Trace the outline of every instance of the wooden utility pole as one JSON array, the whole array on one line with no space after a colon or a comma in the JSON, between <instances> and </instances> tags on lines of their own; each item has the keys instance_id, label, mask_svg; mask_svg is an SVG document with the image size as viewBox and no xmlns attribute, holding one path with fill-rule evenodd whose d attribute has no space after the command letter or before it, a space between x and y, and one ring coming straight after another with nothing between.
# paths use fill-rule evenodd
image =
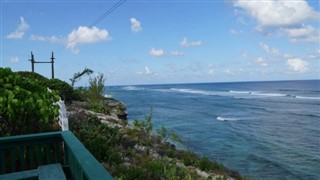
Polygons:
<instances>
[{"instance_id":1,"label":"wooden utility pole","mask_svg":"<svg viewBox=\"0 0 320 180\"><path fill-rule=\"evenodd\" d=\"M34 62L35 64L34 56L31 50L31 59L30 59L32 66L32 72L34 72Z\"/></svg>"},{"instance_id":2,"label":"wooden utility pole","mask_svg":"<svg viewBox=\"0 0 320 180\"><path fill-rule=\"evenodd\" d=\"M51 63L52 77L53 80L54 78L54 58L55 60L54 55L53 51L50 59L52 60L50 61L35 61L34 56L32 50L31 52L31 59L28 61L31 61L32 71L33 73L34 71L34 64L37 63Z\"/></svg>"},{"instance_id":3,"label":"wooden utility pole","mask_svg":"<svg viewBox=\"0 0 320 180\"><path fill-rule=\"evenodd\" d=\"M52 51L51 62L52 75L52 79L54 79L54 61L55 57L54 59L54 54Z\"/></svg>"}]
</instances>

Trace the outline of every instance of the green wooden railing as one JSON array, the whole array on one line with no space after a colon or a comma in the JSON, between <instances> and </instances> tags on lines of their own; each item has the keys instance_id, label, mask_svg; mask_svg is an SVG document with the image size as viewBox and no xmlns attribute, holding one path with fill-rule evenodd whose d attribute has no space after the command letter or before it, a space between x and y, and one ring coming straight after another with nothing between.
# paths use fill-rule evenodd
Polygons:
<instances>
[{"instance_id":1,"label":"green wooden railing","mask_svg":"<svg viewBox=\"0 0 320 180\"><path fill-rule=\"evenodd\" d=\"M36 169L38 166L57 163L61 164L68 179L75 179L79 180L86 179L113 179L112 177L83 145L70 131L61 131L57 132L53 132L36 134L13 136L0 138L0 174L6 174L15 172L19 172Z\"/></svg>"}]
</instances>

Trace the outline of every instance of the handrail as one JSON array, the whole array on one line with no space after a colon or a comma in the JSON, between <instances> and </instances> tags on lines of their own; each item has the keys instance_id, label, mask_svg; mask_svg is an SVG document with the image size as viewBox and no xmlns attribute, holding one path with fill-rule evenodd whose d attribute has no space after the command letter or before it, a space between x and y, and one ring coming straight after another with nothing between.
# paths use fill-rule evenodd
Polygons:
<instances>
[{"instance_id":1,"label":"handrail","mask_svg":"<svg viewBox=\"0 0 320 180\"><path fill-rule=\"evenodd\" d=\"M61 132L63 140L64 140L65 144L65 148L67 152L70 152L66 158L67 164L70 164L71 170L72 172L72 162L76 160L76 163L81 165L80 167L82 171L87 179L101 179L105 180L109 179L113 179L113 178L102 166L95 158L84 146L74 135L72 132L68 131L64 131L62 132ZM76 177L76 179L81 179L77 177Z\"/></svg>"},{"instance_id":2,"label":"handrail","mask_svg":"<svg viewBox=\"0 0 320 180\"><path fill-rule=\"evenodd\" d=\"M20 135L12 136L0 137L0 145L6 145L12 143L20 142L31 141L42 139L47 139L52 138L61 137L61 132L59 131L55 131L57 132L50 132L35 134ZM5 148L4 146L0 146L0 149L4 149Z\"/></svg>"},{"instance_id":3,"label":"handrail","mask_svg":"<svg viewBox=\"0 0 320 180\"><path fill-rule=\"evenodd\" d=\"M35 169L37 165L56 163L61 163L62 166L69 167L73 179L113 179L112 177L83 145L70 131L60 131L56 132L51 132L36 134L22 135L6 137L0 137L0 174Z\"/></svg>"}]
</instances>

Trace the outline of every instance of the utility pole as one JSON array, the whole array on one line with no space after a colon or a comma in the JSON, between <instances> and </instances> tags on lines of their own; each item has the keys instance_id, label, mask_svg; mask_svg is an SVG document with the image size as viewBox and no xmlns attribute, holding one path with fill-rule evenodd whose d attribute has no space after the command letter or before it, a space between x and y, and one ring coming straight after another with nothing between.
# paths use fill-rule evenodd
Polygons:
<instances>
[{"instance_id":1,"label":"utility pole","mask_svg":"<svg viewBox=\"0 0 320 180\"><path fill-rule=\"evenodd\" d=\"M31 52L31 59L28 61L31 61L32 71L33 73L34 71L34 64L37 63L51 63L51 67L52 73L51 72L52 76L52 79L54 79L54 58L55 60L54 55L53 51L50 59L52 60L50 61L35 61L34 56L32 50Z\"/></svg>"},{"instance_id":2,"label":"utility pole","mask_svg":"<svg viewBox=\"0 0 320 180\"><path fill-rule=\"evenodd\" d=\"M54 54L52 51L51 62L52 75L52 79L54 79L54 61L55 57L54 59Z\"/></svg>"},{"instance_id":3,"label":"utility pole","mask_svg":"<svg viewBox=\"0 0 320 180\"><path fill-rule=\"evenodd\" d=\"M31 50L31 59L28 61L31 61L32 68L32 72L34 72L34 62L35 64L34 56Z\"/></svg>"}]
</instances>

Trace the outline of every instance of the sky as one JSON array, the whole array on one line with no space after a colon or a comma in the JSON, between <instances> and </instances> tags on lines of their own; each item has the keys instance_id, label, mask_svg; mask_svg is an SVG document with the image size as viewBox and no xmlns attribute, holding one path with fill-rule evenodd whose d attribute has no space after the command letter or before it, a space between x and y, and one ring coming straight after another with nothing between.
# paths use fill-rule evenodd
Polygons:
<instances>
[{"instance_id":1,"label":"sky","mask_svg":"<svg viewBox=\"0 0 320 180\"><path fill-rule=\"evenodd\" d=\"M289 80L320 79L320 9L319 0L198 0L127 0L108 13L119 1L32 0L1 0L1 34L0 67L9 67L14 71L31 71L30 55L32 50L36 61L50 61L51 53L54 52L55 62L55 77L68 82L75 72L79 72L86 68L92 69L94 74L103 73L106 78L106 85L170 84L177 83L227 82L250 81ZM35 64L35 72L51 78L51 64ZM77 86L88 86L88 76L75 84Z\"/></svg>"}]
</instances>

